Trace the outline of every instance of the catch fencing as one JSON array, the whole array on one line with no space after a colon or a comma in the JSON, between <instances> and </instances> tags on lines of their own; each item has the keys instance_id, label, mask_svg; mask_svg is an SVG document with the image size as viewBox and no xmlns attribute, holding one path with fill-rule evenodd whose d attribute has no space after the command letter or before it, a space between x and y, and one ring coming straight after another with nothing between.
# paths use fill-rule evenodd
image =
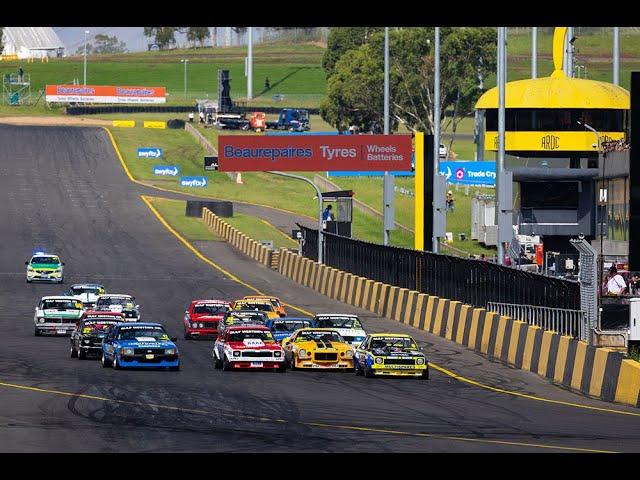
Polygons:
<instances>
[{"instance_id":1,"label":"catch fencing","mask_svg":"<svg viewBox=\"0 0 640 480\"><path fill-rule=\"evenodd\" d=\"M488 302L487 306L487 310L518 320L526 322L530 325L537 326L544 330L548 330L580 339L584 339L588 337L589 327L587 313L581 310L573 310L530 305L500 303L494 302Z\"/></svg>"},{"instance_id":2,"label":"catch fencing","mask_svg":"<svg viewBox=\"0 0 640 480\"><path fill-rule=\"evenodd\" d=\"M440 297L463 302L478 307L486 307L489 302L542 306L574 310L580 310L580 288L577 282L549 277L534 273L498 265L490 262L374 244L339 236L324 232L324 263L332 267L380 282ZM317 261L317 231L298 224L302 231L304 240L302 252L305 257Z\"/></svg>"}]
</instances>

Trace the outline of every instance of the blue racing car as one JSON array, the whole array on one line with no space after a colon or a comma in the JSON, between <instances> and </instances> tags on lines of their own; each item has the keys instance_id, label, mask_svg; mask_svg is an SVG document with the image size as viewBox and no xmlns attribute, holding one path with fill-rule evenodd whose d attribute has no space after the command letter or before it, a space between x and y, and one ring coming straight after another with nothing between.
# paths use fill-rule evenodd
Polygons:
<instances>
[{"instance_id":1,"label":"blue racing car","mask_svg":"<svg viewBox=\"0 0 640 480\"><path fill-rule=\"evenodd\" d=\"M264 324L270 329L275 340L279 343L285 338L289 337L297 330L303 328L307 328L312 326L312 320L309 318L299 317L283 317L279 318L270 319Z\"/></svg>"},{"instance_id":2,"label":"blue racing car","mask_svg":"<svg viewBox=\"0 0 640 480\"><path fill-rule=\"evenodd\" d=\"M113 326L103 341L101 362L103 367L113 366L114 369L127 368L167 368L171 370L180 370L179 352L174 342L177 338L170 338L163 326L156 323L121 323Z\"/></svg>"}]
</instances>

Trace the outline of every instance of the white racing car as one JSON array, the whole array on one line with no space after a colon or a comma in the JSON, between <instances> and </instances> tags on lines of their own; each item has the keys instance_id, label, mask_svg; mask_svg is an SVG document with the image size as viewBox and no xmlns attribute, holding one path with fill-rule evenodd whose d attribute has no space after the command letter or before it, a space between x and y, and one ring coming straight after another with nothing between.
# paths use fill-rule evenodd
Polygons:
<instances>
[{"instance_id":1,"label":"white racing car","mask_svg":"<svg viewBox=\"0 0 640 480\"><path fill-rule=\"evenodd\" d=\"M118 313L123 313L126 322L137 322L141 321L141 316L139 310L140 306L135 303L135 297L123 294L106 294L98 296L95 306L95 311L108 311Z\"/></svg>"},{"instance_id":2,"label":"white racing car","mask_svg":"<svg viewBox=\"0 0 640 480\"><path fill-rule=\"evenodd\" d=\"M329 328L338 332L343 337L346 342L354 347L358 347L367 335L357 315L349 314L319 314L314 317L312 325L316 328Z\"/></svg>"},{"instance_id":3,"label":"white racing car","mask_svg":"<svg viewBox=\"0 0 640 480\"><path fill-rule=\"evenodd\" d=\"M44 296L35 308L34 321L34 335L37 336L44 334L53 335L70 335L75 328L77 323L81 318L84 312L82 304L79 300L66 296Z\"/></svg>"},{"instance_id":4,"label":"white racing car","mask_svg":"<svg viewBox=\"0 0 640 480\"><path fill-rule=\"evenodd\" d=\"M99 284L73 284L64 295L76 298L82 302L85 309L93 309L97 300L100 295L104 295L106 292L104 286Z\"/></svg>"}]
</instances>

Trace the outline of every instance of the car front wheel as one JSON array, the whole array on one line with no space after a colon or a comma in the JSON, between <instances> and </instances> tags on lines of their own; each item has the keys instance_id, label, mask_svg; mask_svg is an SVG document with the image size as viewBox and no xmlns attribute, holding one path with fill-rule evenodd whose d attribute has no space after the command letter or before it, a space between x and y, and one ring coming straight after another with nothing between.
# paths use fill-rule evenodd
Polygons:
<instances>
[{"instance_id":1,"label":"car front wheel","mask_svg":"<svg viewBox=\"0 0 640 480\"><path fill-rule=\"evenodd\" d=\"M227 359L226 357L225 357L222 362L222 367L223 371L229 371L233 368L231 364Z\"/></svg>"},{"instance_id":2,"label":"car front wheel","mask_svg":"<svg viewBox=\"0 0 640 480\"><path fill-rule=\"evenodd\" d=\"M70 358L76 358L78 355L76 351L73 346L74 345L71 345L70 350Z\"/></svg>"},{"instance_id":3,"label":"car front wheel","mask_svg":"<svg viewBox=\"0 0 640 480\"><path fill-rule=\"evenodd\" d=\"M82 360L86 359L86 352L82 350L83 349L79 347L77 352L77 356L78 360Z\"/></svg>"},{"instance_id":4,"label":"car front wheel","mask_svg":"<svg viewBox=\"0 0 640 480\"><path fill-rule=\"evenodd\" d=\"M101 360L101 364L103 368L106 368L111 366L111 362L107 359L104 352L102 354Z\"/></svg>"}]
</instances>

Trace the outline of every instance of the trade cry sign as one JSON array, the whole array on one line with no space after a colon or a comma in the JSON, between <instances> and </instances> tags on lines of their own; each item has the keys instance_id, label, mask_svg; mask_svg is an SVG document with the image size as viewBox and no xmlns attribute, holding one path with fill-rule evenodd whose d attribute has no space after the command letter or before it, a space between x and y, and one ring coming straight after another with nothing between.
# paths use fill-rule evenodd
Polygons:
<instances>
[{"instance_id":1,"label":"trade cry sign","mask_svg":"<svg viewBox=\"0 0 640 480\"><path fill-rule=\"evenodd\" d=\"M163 150L161 148L153 147L142 147L137 149L138 158L162 158L163 154Z\"/></svg>"},{"instance_id":2,"label":"trade cry sign","mask_svg":"<svg viewBox=\"0 0 640 480\"><path fill-rule=\"evenodd\" d=\"M286 136L236 136L219 136L219 170L223 172L234 171L333 171L337 170L360 171L384 171L411 170L412 142L410 135L334 135L300 136L296 135Z\"/></svg>"}]
</instances>

